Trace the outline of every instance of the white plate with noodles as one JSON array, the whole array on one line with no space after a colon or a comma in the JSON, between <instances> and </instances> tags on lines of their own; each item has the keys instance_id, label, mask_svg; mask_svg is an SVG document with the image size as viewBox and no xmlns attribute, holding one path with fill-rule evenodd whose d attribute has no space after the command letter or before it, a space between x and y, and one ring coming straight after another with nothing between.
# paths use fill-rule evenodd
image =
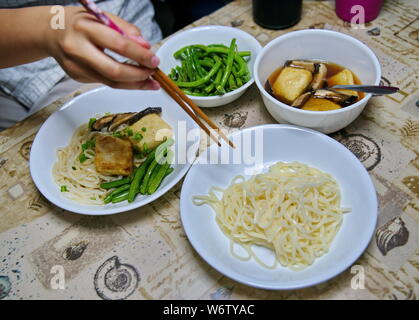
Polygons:
<instances>
[{"instance_id":1,"label":"white plate with noodles","mask_svg":"<svg viewBox=\"0 0 419 320\"><path fill-rule=\"evenodd\" d=\"M50 201L59 207L75 213L94 215L107 215L135 209L153 201L164 194L178 182L186 173L196 156L199 140L199 128L195 123L163 90L153 91L116 90L106 87L102 87L78 96L66 104L47 119L38 132L31 148L30 161L30 170L32 178L40 192ZM170 150L172 163L165 165L146 160L157 154L159 144L166 145ZM138 188L135 188L131 203L127 201L131 185L135 180L135 175L143 164L144 168L138 176ZM144 183L144 191L140 191ZM149 176L146 184L147 171ZM120 185L112 187L116 183Z\"/></svg>"},{"instance_id":2,"label":"white plate with noodles","mask_svg":"<svg viewBox=\"0 0 419 320\"><path fill-rule=\"evenodd\" d=\"M195 250L215 269L234 280L253 287L275 290L298 289L318 284L332 278L351 266L366 249L373 235L377 219L377 199L373 184L367 172L359 160L345 147L330 137L309 129L288 125L263 125L235 132L230 137L237 147L233 150L224 144L220 150L214 145L200 155L186 176L182 189L180 205L182 223L187 236Z\"/></svg>"}]
</instances>

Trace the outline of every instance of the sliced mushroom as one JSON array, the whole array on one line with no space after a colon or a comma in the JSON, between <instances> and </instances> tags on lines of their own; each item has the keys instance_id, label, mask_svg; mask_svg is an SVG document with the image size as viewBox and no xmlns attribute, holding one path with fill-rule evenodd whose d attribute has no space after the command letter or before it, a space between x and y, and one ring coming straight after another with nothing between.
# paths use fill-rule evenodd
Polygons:
<instances>
[{"instance_id":1,"label":"sliced mushroom","mask_svg":"<svg viewBox=\"0 0 419 320\"><path fill-rule=\"evenodd\" d=\"M310 85L311 90L314 91L315 91L323 87L325 83L327 74L327 68L325 64L321 63L319 63L318 66L318 71L314 76L312 81Z\"/></svg>"},{"instance_id":2,"label":"sliced mushroom","mask_svg":"<svg viewBox=\"0 0 419 320\"><path fill-rule=\"evenodd\" d=\"M265 89L271 96L275 97L275 94L274 93L270 82L269 79L268 79L265 84Z\"/></svg>"},{"instance_id":3,"label":"sliced mushroom","mask_svg":"<svg viewBox=\"0 0 419 320\"><path fill-rule=\"evenodd\" d=\"M136 122L140 119L145 116L153 113L157 114L161 114L162 110L162 108L160 107L149 107L137 113L137 115L131 120L130 121L130 125Z\"/></svg>"},{"instance_id":4,"label":"sliced mushroom","mask_svg":"<svg viewBox=\"0 0 419 320\"><path fill-rule=\"evenodd\" d=\"M328 99L333 101L339 104L344 106L349 105L356 101L358 97L357 96L349 95L339 92L332 90L323 89L319 89L314 92L313 97L316 98Z\"/></svg>"},{"instance_id":5,"label":"sliced mushroom","mask_svg":"<svg viewBox=\"0 0 419 320\"><path fill-rule=\"evenodd\" d=\"M314 74L315 74L318 72L319 68L319 63L314 62L309 60L288 60L287 62L286 60L285 66L287 66L297 68L302 68L307 70Z\"/></svg>"},{"instance_id":6,"label":"sliced mushroom","mask_svg":"<svg viewBox=\"0 0 419 320\"><path fill-rule=\"evenodd\" d=\"M116 114L112 122L108 128L108 131L113 131L117 129L120 126L129 122L137 113L133 112L128 112L130 113L120 113Z\"/></svg>"},{"instance_id":7,"label":"sliced mushroom","mask_svg":"<svg viewBox=\"0 0 419 320\"><path fill-rule=\"evenodd\" d=\"M301 95L295 100L294 101L291 106L298 108L304 107L303 106L308 100L312 95L312 92L306 92Z\"/></svg>"},{"instance_id":8,"label":"sliced mushroom","mask_svg":"<svg viewBox=\"0 0 419 320\"><path fill-rule=\"evenodd\" d=\"M162 108L158 107L150 107L138 112L134 112L120 113L107 115L103 117L96 120L92 125L92 131L99 131L106 127L108 131L114 131L123 124L132 125L146 115L154 113L159 114L162 112Z\"/></svg>"},{"instance_id":9,"label":"sliced mushroom","mask_svg":"<svg viewBox=\"0 0 419 320\"><path fill-rule=\"evenodd\" d=\"M92 127L92 131L99 131L104 128L109 126L112 122L116 115L114 114L110 114L112 115L107 115L98 119L92 123L91 129Z\"/></svg>"}]
</instances>

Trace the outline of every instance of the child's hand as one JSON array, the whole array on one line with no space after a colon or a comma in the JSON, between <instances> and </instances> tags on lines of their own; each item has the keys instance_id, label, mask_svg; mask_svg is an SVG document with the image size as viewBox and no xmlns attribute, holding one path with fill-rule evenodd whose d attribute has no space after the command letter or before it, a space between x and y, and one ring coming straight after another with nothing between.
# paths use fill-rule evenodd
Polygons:
<instances>
[{"instance_id":1,"label":"child's hand","mask_svg":"<svg viewBox=\"0 0 419 320\"><path fill-rule=\"evenodd\" d=\"M50 55L54 57L71 78L81 82L100 82L114 88L129 89L149 89L156 90L160 88L159 83L149 78L159 64L159 59L149 50L150 46L146 44L142 46L135 42L134 38L140 36L140 30L135 26L111 14L106 14L130 37L124 37L117 32L99 22L96 18L79 7L65 7L65 28L61 30L49 30L50 39L47 39L47 49ZM140 67L120 63L104 53L104 49L108 49L139 63Z\"/></svg>"}]
</instances>

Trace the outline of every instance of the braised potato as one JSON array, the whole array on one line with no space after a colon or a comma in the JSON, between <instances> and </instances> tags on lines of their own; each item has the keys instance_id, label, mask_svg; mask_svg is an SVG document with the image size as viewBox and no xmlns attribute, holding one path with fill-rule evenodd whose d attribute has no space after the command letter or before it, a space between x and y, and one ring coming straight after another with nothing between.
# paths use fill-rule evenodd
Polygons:
<instances>
[{"instance_id":1,"label":"braised potato","mask_svg":"<svg viewBox=\"0 0 419 320\"><path fill-rule=\"evenodd\" d=\"M338 104L326 99L322 99L316 98L311 97L304 105L302 108L303 110L316 111L327 111L341 109L341 106Z\"/></svg>"},{"instance_id":2,"label":"braised potato","mask_svg":"<svg viewBox=\"0 0 419 320\"><path fill-rule=\"evenodd\" d=\"M305 69L289 67L285 67L280 73L272 87L274 93L280 97L292 102L302 94L310 84L313 77L311 72Z\"/></svg>"},{"instance_id":3,"label":"braised potato","mask_svg":"<svg viewBox=\"0 0 419 320\"><path fill-rule=\"evenodd\" d=\"M337 85L353 85L355 84L354 79L352 72L348 69L344 69L331 77L327 79L328 85L329 87ZM358 97L358 93L356 91L348 90L338 89L336 90L346 94L356 96Z\"/></svg>"}]
</instances>

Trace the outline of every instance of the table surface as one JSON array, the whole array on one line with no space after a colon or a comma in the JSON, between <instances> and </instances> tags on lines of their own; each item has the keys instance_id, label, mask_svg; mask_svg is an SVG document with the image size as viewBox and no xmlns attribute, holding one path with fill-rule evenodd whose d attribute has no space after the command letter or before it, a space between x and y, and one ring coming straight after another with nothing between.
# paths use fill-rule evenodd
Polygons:
<instances>
[{"instance_id":1,"label":"table surface","mask_svg":"<svg viewBox=\"0 0 419 320\"><path fill-rule=\"evenodd\" d=\"M418 57L419 9L417 0L387 0L378 19L357 30L336 17L332 2L321 1L305 2L302 21L291 29L276 31L260 28L252 21L250 0L237 0L187 27L212 24L233 25L253 35L264 45L272 39L291 30L314 28L332 29L349 34L367 43L379 57L383 69L382 84L401 87L400 92L391 96L372 98L362 115L349 126L331 136L349 148L366 167L375 185L379 200L379 218L376 232L368 248L354 266L332 280L307 289L292 291L269 291L251 288L233 281L214 270L198 256L187 240L179 219L180 183L157 201L131 212L101 217L82 216L67 212L49 203L37 190L31 179L28 166L30 148L36 134L43 122L64 103L80 93L92 88L88 85L54 103L11 128L0 133L0 299L153 299L417 299L419 295L419 204L418 200L419 186L419 96L417 92ZM275 123L266 110L254 84L239 100L223 107L205 110L218 125L230 131L265 123ZM391 236L391 246L377 242L377 235L384 233ZM124 273L130 281L122 288L114 278ZM56 287L61 269L65 275L65 288ZM360 275L364 275L364 287L357 285Z\"/></svg>"}]
</instances>

